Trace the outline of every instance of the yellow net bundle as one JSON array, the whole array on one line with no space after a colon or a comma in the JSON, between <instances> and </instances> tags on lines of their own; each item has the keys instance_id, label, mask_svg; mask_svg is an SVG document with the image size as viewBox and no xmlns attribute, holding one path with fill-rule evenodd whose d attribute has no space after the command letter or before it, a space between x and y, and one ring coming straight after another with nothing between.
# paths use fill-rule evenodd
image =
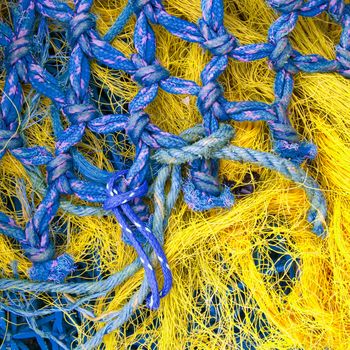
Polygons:
<instances>
[{"instance_id":1,"label":"yellow net bundle","mask_svg":"<svg viewBox=\"0 0 350 350\"><path fill-rule=\"evenodd\" d=\"M232 208L197 212L190 210L181 197L173 210L166 230L164 248L174 279L172 290L162 301L159 310L153 312L142 306L123 327L105 336L100 349L272 349L317 349L344 350L350 348L350 243L349 239L350 219L350 81L338 74L301 73L296 76L290 112L291 122L303 139L311 140L318 148L316 160L302 166L320 185L328 204L327 238L321 239L313 234L305 218L309 205L302 187L291 182L275 172L256 166L229 161L220 161L220 177L233 181L240 187L248 173L253 182L254 192L237 200ZM60 223L67 228L66 238L58 249L70 253L75 261L88 263L97 255L102 276L108 276L120 270L137 257L134 250L123 242L119 226L111 216L78 217L59 209ZM257 100L272 103L274 73L263 60L246 64L232 60L219 80L224 87L224 96L231 101ZM211 58L200 46L180 40L160 26L154 26L157 43L156 54L161 63L172 75L200 83L200 73ZM243 44L259 43L266 39L268 29L278 15L263 0L225 1L225 27ZM177 135L202 121L194 98L161 92L147 109L153 123L162 129ZM301 18L290 38L294 48L305 54L316 53L330 59L334 58L334 47L339 39L341 28L332 22L325 13L315 18ZM104 325L98 319L121 308L140 285L145 273L140 269L136 274L108 295L97 299L92 311L95 317L87 317L77 325L78 333L72 349ZM33 187L21 164L8 153L1 162L0 210L16 218L16 212L10 209L9 199L26 195L28 202L38 203L42 195L33 191ZM105 103L114 106L131 101L138 91L137 85L126 74L92 63L92 81L110 92L110 101L96 99L95 103L102 109ZM264 122L231 122L236 131L232 144L264 151L271 151L271 140ZM35 145L54 145L48 99L42 99L36 117L39 122L25 129L28 143ZM25 277L30 263L6 236L0 235L0 269L3 277L13 277L13 261L18 261L17 273ZM91 12L97 16L97 30L104 35L127 4L124 0L95 0ZM112 171L110 162L104 152L108 141L87 131L81 150L97 167ZM169 13L195 23L201 16L200 0L166 0L164 5ZM113 40L112 45L128 56L133 53L133 33L136 20L132 17L122 33ZM11 3L6 1L0 6L5 19ZM128 156L134 151L126 145L119 145ZM27 219L32 213L26 212L18 221ZM67 312L67 323L75 324Z\"/></svg>"}]
</instances>

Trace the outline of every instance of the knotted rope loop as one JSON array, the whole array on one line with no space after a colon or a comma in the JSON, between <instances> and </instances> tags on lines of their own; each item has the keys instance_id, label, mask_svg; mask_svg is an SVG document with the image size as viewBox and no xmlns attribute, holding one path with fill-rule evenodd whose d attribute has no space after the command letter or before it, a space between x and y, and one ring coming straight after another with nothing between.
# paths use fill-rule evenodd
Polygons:
<instances>
[{"instance_id":1,"label":"knotted rope loop","mask_svg":"<svg viewBox=\"0 0 350 350\"><path fill-rule=\"evenodd\" d=\"M164 11L160 0L136 0L133 2L133 6L135 14L138 15L141 11L144 12L148 19L153 23L157 23L157 15L162 11Z\"/></svg>"},{"instance_id":2,"label":"knotted rope loop","mask_svg":"<svg viewBox=\"0 0 350 350\"><path fill-rule=\"evenodd\" d=\"M238 46L238 40L231 34L226 30L224 26L220 26L217 30L215 30L203 20L199 20L199 26L202 34L205 39L205 41L201 43L202 47L210 51L213 55L217 56L228 55Z\"/></svg>"},{"instance_id":3,"label":"knotted rope loop","mask_svg":"<svg viewBox=\"0 0 350 350\"><path fill-rule=\"evenodd\" d=\"M152 157L153 159L162 164L177 165L188 163L198 159L211 159L214 152L221 149L229 144L234 135L234 128L228 124L220 124L218 130L206 137L203 137L203 129L197 127L190 129L186 132L186 138L196 140L198 135L202 138L190 145L186 145L180 149L162 149L156 152Z\"/></svg>"},{"instance_id":4,"label":"knotted rope loop","mask_svg":"<svg viewBox=\"0 0 350 350\"><path fill-rule=\"evenodd\" d=\"M140 112L135 112L131 114L126 129L127 134L135 146L136 145L137 145L141 138L141 136L146 128L150 121L148 114L147 114L142 111L138 111Z\"/></svg>"},{"instance_id":5,"label":"knotted rope loop","mask_svg":"<svg viewBox=\"0 0 350 350\"><path fill-rule=\"evenodd\" d=\"M42 241L35 245L30 243L31 242L25 241L21 242L21 245L27 257L34 263L39 263L46 262L52 259L54 255L54 249L53 245L45 240L42 240Z\"/></svg>"},{"instance_id":6,"label":"knotted rope loop","mask_svg":"<svg viewBox=\"0 0 350 350\"><path fill-rule=\"evenodd\" d=\"M304 0L267 0L267 2L271 7L277 11L284 13L288 13L290 12L299 10L304 4Z\"/></svg>"},{"instance_id":7,"label":"knotted rope loop","mask_svg":"<svg viewBox=\"0 0 350 350\"><path fill-rule=\"evenodd\" d=\"M73 164L71 155L64 153L57 156L51 161L48 163L47 168L48 175L47 176L48 183L52 183L63 175L66 174L67 171L71 169Z\"/></svg>"},{"instance_id":8,"label":"knotted rope loop","mask_svg":"<svg viewBox=\"0 0 350 350\"><path fill-rule=\"evenodd\" d=\"M133 78L139 85L144 86L149 86L155 84L157 84L163 80L169 77L170 73L164 68L159 64L155 63L157 64L154 64L138 68L136 72L133 76Z\"/></svg>"},{"instance_id":9,"label":"knotted rope loop","mask_svg":"<svg viewBox=\"0 0 350 350\"><path fill-rule=\"evenodd\" d=\"M116 173L112 176L107 184L107 189L109 195L104 204L104 210L111 210L119 207L124 204L131 202L138 198L142 198L146 195L148 190L148 186L147 182L143 182L140 186L132 190L126 190L126 192L122 192L121 189L126 187L125 179L124 177L127 173L127 171L121 171ZM118 180L124 180L124 182L118 185Z\"/></svg>"},{"instance_id":10,"label":"knotted rope loop","mask_svg":"<svg viewBox=\"0 0 350 350\"><path fill-rule=\"evenodd\" d=\"M190 177L184 182L183 189L186 203L194 210L202 211L210 209L214 207L231 207L234 202L234 198L228 187L219 185L218 180L207 172L203 171L199 171L195 170L190 172ZM207 161L212 159L213 152L227 146L234 134L233 128L227 124L220 124L219 129L208 136L200 139L193 144L176 149L162 149L156 152L153 157L158 162L164 164L179 164L190 163L196 161ZM190 133L193 139L197 138L194 134ZM195 134L199 130L195 128L193 130Z\"/></svg>"},{"instance_id":11,"label":"knotted rope loop","mask_svg":"<svg viewBox=\"0 0 350 350\"><path fill-rule=\"evenodd\" d=\"M220 96L222 96L223 90L222 86L216 81L210 81L205 85L201 88L197 98L197 106L202 115L204 116L213 106L216 103Z\"/></svg>"},{"instance_id":12,"label":"knotted rope loop","mask_svg":"<svg viewBox=\"0 0 350 350\"><path fill-rule=\"evenodd\" d=\"M242 162L246 162L258 165L279 172L291 180L299 184L303 185L310 202L310 209L307 218L309 222L313 225L313 231L318 235L324 237L326 233L325 228L325 220L327 211L325 199L316 182L306 174L304 170L299 167L295 163L267 152L263 152L231 145L220 145L217 141L215 136L213 139L213 134L198 141L191 145L185 146L179 149L163 149L158 151L153 155L153 159L162 164L177 165L185 164L193 161L197 159L207 158L218 159L227 159ZM231 131L225 128L228 125L219 126L222 133L226 133L226 138ZM198 200L202 199L197 196Z\"/></svg>"},{"instance_id":13,"label":"knotted rope loop","mask_svg":"<svg viewBox=\"0 0 350 350\"><path fill-rule=\"evenodd\" d=\"M269 29L268 34L268 40L274 47L269 57L269 66L276 71L279 71L284 68L288 70L288 61L293 55L293 50L290 44L288 36L290 32L294 29L298 19L298 15L294 12L290 12L292 13L283 14L277 19Z\"/></svg>"},{"instance_id":14,"label":"knotted rope loop","mask_svg":"<svg viewBox=\"0 0 350 350\"><path fill-rule=\"evenodd\" d=\"M87 10L74 15L69 24L68 35L71 48L72 47L74 47L81 37L81 36L85 36L86 38L86 35L90 30L95 28L96 24L96 20L95 16L88 12L89 8Z\"/></svg>"},{"instance_id":15,"label":"knotted rope loop","mask_svg":"<svg viewBox=\"0 0 350 350\"><path fill-rule=\"evenodd\" d=\"M56 156L53 160L48 163L47 168L47 180L49 185L54 184L59 192L65 194L71 194L72 190L69 183L70 171L73 167L73 163L71 154L63 153Z\"/></svg>"}]
</instances>

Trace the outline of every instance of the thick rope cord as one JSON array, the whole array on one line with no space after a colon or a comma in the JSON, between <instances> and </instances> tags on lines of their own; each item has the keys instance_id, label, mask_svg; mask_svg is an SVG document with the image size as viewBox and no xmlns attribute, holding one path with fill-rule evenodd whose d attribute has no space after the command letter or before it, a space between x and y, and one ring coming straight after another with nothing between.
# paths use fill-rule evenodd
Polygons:
<instances>
[{"instance_id":1,"label":"thick rope cord","mask_svg":"<svg viewBox=\"0 0 350 350\"><path fill-rule=\"evenodd\" d=\"M84 304L92 303L96 296L105 295L129 278L143 265L146 279L124 308L107 318L108 322L84 345L92 348L101 343L103 337L127 320L145 298L149 308L158 309L161 299L169 293L172 283L170 268L162 247L166 225L181 188L188 206L195 210L205 210L217 207L230 208L234 203L234 197L229 187L220 184L218 173L220 159L255 164L278 172L304 188L311 206L307 218L315 234L326 237L326 205L324 197L317 184L301 167L302 162L316 157L316 146L301 140L289 121L288 110L293 90L294 78L298 72L337 72L349 78L349 32L350 20L349 7L342 0L334 1L271 0L267 3L281 15L271 26L266 43L240 45L237 39L223 25L224 9L223 0L202 0L202 16L197 25L169 14L160 0L129 1L121 15L103 39L95 29L95 18L90 12L93 0L75 0L73 8L57 0L19 0L18 8L13 10L13 30L5 23L0 23L0 45L5 48L6 79L0 106L0 158L7 151L23 164L34 185L44 197L24 229L7 215L0 213L0 231L20 243L24 253L33 263L28 276L34 281L15 279L0 279L0 288L3 292L66 293L84 296ZM73 258L66 253L57 256L50 227L60 207L81 216L113 212L121 227L124 241L134 247L139 258L119 272L107 278L92 282L63 282L75 269ZM274 100L271 104L255 101L232 102L225 99L219 77L226 69L230 59L247 62L266 58L270 68L275 71ZM199 44L213 56L201 74L201 84L173 76L156 58L156 42L153 28L159 24L172 34L186 41ZM141 88L128 106L127 113L105 115L95 107L90 97L90 61L110 68L126 72ZM343 28L335 59L330 61L319 55L304 55L292 48L289 38L300 16L313 17L325 11ZM173 135L152 124L146 109L157 97L159 89L171 94L196 96L198 109L203 117L203 126L188 130L182 135ZM135 156L130 167L109 172L92 165L75 147L82 142L87 130L104 136L122 131L135 149ZM51 20L66 26L66 39L69 44L68 83L64 84L30 50L35 28L35 18ZM21 113L24 107L23 83L31 85L39 95L49 98L53 104L51 117L56 129L54 150L43 146L26 147L21 128ZM234 135L228 121L265 121L270 130L275 154L228 145ZM135 53L129 58L109 43L123 28L133 13L136 18L134 37ZM74 206L65 196L76 197L91 203L103 204L103 208L94 206ZM156 264L160 265L164 279L162 289L159 288L155 270ZM87 308L81 308L78 302L67 301L67 307L88 314ZM154 179L150 174L153 161L163 166ZM152 215L144 198L154 195L154 207ZM12 306L9 298L9 312L20 314L20 307ZM44 185L39 167L45 166L47 175ZM189 170L183 181L180 175L181 166ZM165 186L171 176L171 188L165 196ZM32 322L32 329L38 327Z\"/></svg>"}]
</instances>

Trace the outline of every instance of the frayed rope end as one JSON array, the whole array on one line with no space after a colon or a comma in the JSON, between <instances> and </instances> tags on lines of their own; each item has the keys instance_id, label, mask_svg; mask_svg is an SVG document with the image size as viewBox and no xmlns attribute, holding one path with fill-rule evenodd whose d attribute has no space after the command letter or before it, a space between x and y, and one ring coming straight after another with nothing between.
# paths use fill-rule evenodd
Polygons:
<instances>
[{"instance_id":1,"label":"frayed rope end","mask_svg":"<svg viewBox=\"0 0 350 350\"><path fill-rule=\"evenodd\" d=\"M214 196L207 193L199 190L195 188L194 184L190 181L186 181L183 185L183 190L185 202L188 204L189 208L195 211L202 211L211 209L216 208L229 208L233 206L234 202L234 197L229 188L224 185L223 190L219 196Z\"/></svg>"},{"instance_id":2,"label":"frayed rope end","mask_svg":"<svg viewBox=\"0 0 350 350\"><path fill-rule=\"evenodd\" d=\"M59 256L55 259L43 262L33 263L32 267L29 271L30 278L35 281L51 281L57 283L62 283L70 273L71 273L75 270L74 261L70 255L65 253L65 254Z\"/></svg>"}]
</instances>

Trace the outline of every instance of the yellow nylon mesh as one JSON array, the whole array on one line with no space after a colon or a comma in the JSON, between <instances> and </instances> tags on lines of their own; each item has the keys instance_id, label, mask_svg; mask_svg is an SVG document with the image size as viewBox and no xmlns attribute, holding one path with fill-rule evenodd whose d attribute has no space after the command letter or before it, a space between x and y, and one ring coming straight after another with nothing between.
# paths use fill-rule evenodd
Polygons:
<instances>
[{"instance_id":1,"label":"yellow nylon mesh","mask_svg":"<svg viewBox=\"0 0 350 350\"><path fill-rule=\"evenodd\" d=\"M158 349L239 349L244 349L243 341L255 341L257 349L350 349L350 311L349 294L350 282L350 203L349 199L350 169L350 82L337 74L298 74L289 116L293 124L304 139L311 139L318 147L318 155L315 161L305 169L317 178L325 193L329 208L329 237L323 241L312 234L305 219L308 203L302 190L276 173L253 166L226 161L221 162L221 175L240 183L247 171L257 171L261 175L255 193L237 201L232 209L197 213L190 211L180 199L173 211L165 237L165 250L174 278L174 285L170 295L163 299L159 311L149 313L145 308L139 317L130 322L135 324L135 333L127 337L125 332L116 331L104 338L105 349L123 349L148 334L144 349L151 348L152 342L157 342ZM78 261L89 261L92 252L98 252L102 271L106 277L131 262L135 256L133 249L123 243L118 225L112 217L89 217L79 218L61 211L63 221L68 225L67 244L60 249L66 250ZM268 69L266 62L241 63L231 60L221 79L228 100L250 100L272 101L274 73ZM243 44L265 41L269 27L275 16L263 0L225 1L225 25ZM200 82L200 73L210 57L197 45L184 42L159 27L155 27L157 38L157 58L174 75ZM177 134L201 121L193 97L175 96L161 92L148 109L152 122L165 130ZM330 22L325 15L314 19L300 19L292 38L293 46L304 53L318 53L330 58L334 56L334 46L339 38L340 28ZM278 280L260 273L253 259L253 252L257 251L268 259L269 243L273 243L277 237L284 237L288 253L299 267L301 272L298 280L290 281L291 293L286 296L279 291ZM126 101L130 101L137 91L137 86L125 75L92 63L93 79ZM6 197L17 196L20 179L24 178L29 198L33 190L21 165L8 154L0 164L0 192ZM235 123L236 136L232 143L241 146L270 151L269 137L264 123ZM101 315L121 308L142 281L144 272L140 271L116 290L112 297L98 299L94 312ZM19 272L24 276L30 264L6 237L0 235L0 268L4 276L12 276L11 261L17 260ZM98 17L98 28L104 35L125 4L123 0L100 0L95 2L93 11ZM42 100L43 121L29 128L26 133L29 143L53 145L52 130L47 108L48 101ZM200 0L166 0L166 7L169 12L195 22L200 16ZM102 150L103 142L88 133L81 148L96 165L108 169L112 169ZM113 41L114 46L127 55L133 52L132 37L135 20L131 20L122 35ZM220 299L220 321L210 327L209 305L215 305L214 298ZM16 217L1 197L0 210ZM259 327L265 327L269 333L263 340L258 333ZM81 327L79 341L89 332ZM241 342L237 342L234 333L239 331ZM241 316L235 317L236 310L243 310ZM238 285L239 281L245 285L243 292ZM38 202L41 196L35 195L34 202ZM228 285L233 287L228 294ZM126 149L125 155L133 151Z\"/></svg>"}]
</instances>

